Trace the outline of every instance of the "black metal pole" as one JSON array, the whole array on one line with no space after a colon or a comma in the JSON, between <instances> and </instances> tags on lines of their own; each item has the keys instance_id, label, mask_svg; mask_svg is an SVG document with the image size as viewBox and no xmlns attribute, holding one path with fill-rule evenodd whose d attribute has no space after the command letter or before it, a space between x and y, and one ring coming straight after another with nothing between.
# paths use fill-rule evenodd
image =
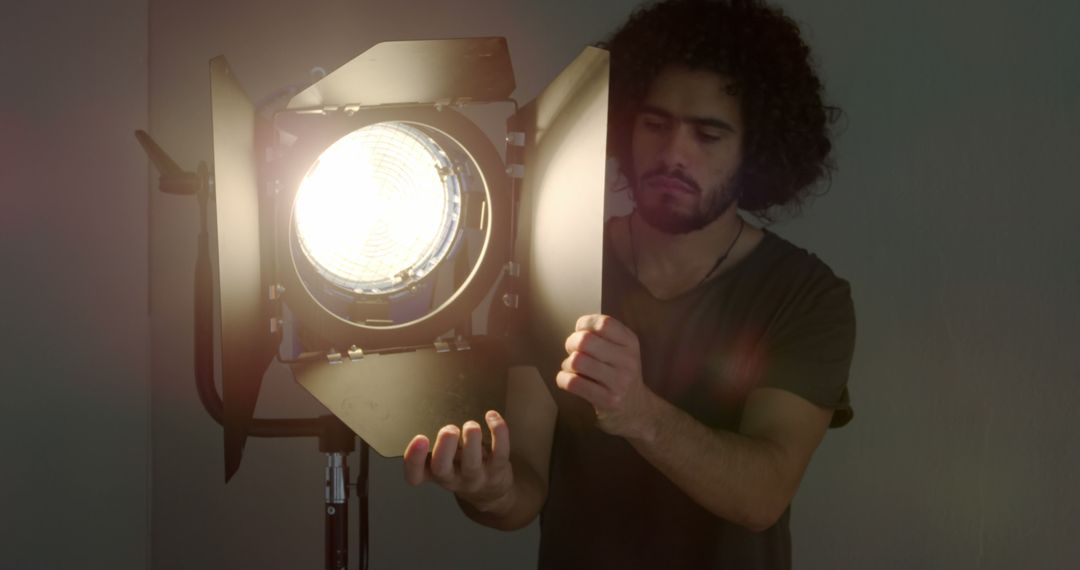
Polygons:
<instances>
[{"instance_id":1,"label":"black metal pole","mask_svg":"<svg viewBox=\"0 0 1080 570\"><path fill-rule=\"evenodd\" d=\"M369 497L368 490L370 449L366 441L360 438L360 473L357 478L356 488L359 501L359 533L358 548L359 570L367 570L370 557L369 552Z\"/></svg>"},{"instance_id":2,"label":"black metal pole","mask_svg":"<svg viewBox=\"0 0 1080 570\"><path fill-rule=\"evenodd\" d=\"M328 465L326 471L325 538L325 566L327 570L345 570L348 562L348 507L347 484L348 473L347 456L341 453L327 453Z\"/></svg>"},{"instance_id":3,"label":"black metal pole","mask_svg":"<svg viewBox=\"0 0 1080 570\"><path fill-rule=\"evenodd\" d=\"M334 416L323 416L323 430L319 438L320 451L327 454L325 498L325 569L330 570L346 570L348 559L348 456L355 448L355 434Z\"/></svg>"}]
</instances>

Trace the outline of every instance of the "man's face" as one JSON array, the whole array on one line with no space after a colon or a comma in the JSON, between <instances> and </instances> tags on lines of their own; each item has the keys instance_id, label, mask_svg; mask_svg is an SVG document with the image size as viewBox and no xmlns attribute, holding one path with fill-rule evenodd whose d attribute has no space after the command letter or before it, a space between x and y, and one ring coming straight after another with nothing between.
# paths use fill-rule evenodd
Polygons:
<instances>
[{"instance_id":1,"label":"man's face","mask_svg":"<svg viewBox=\"0 0 1080 570\"><path fill-rule=\"evenodd\" d=\"M728 80L717 73L670 65L662 71L653 82L635 119L632 138L632 149L635 177L633 192L637 210L650 225L669 234L684 233L699 229L716 219L737 201L732 181L741 161L743 133L739 99L727 92Z\"/></svg>"}]
</instances>

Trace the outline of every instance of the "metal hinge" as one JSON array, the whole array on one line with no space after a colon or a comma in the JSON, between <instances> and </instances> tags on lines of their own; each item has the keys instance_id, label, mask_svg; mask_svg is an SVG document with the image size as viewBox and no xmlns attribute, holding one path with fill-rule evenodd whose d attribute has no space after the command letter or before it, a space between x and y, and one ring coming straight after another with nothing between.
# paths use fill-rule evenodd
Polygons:
<instances>
[{"instance_id":1,"label":"metal hinge","mask_svg":"<svg viewBox=\"0 0 1080 570\"><path fill-rule=\"evenodd\" d=\"M518 131L511 131L506 134L505 141L507 145L522 147L525 145L525 133Z\"/></svg>"},{"instance_id":2,"label":"metal hinge","mask_svg":"<svg viewBox=\"0 0 1080 570\"><path fill-rule=\"evenodd\" d=\"M471 345L467 339L460 336L453 340L453 344L445 339L437 339L433 344L436 352L441 353L451 352L451 350L462 351L466 351L471 350Z\"/></svg>"},{"instance_id":3,"label":"metal hinge","mask_svg":"<svg viewBox=\"0 0 1080 570\"><path fill-rule=\"evenodd\" d=\"M506 269L508 277L520 277L521 271L521 264L515 261L509 261L506 265Z\"/></svg>"},{"instance_id":4,"label":"metal hinge","mask_svg":"<svg viewBox=\"0 0 1080 570\"><path fill-rule=\"evenodd\" d=\"M507 175L516 179L523 179L525 172L524 163L524 149L526 137L524 132L514 131L509 131L505 137L506 147L506 160L507 164L506 171Z\"/></svg>"},{"instance_id":5,"label":"metal hinge","mask_svg":"<svg viewBox=\"0 0 1080 570\"><path fill-rule=\"evenodd\" d=\"M525 170L524 165L518 164L511 164L506 167L506 174L512 178L519 179L523 179L525 174Z\"/></svg>"}]
</instances>

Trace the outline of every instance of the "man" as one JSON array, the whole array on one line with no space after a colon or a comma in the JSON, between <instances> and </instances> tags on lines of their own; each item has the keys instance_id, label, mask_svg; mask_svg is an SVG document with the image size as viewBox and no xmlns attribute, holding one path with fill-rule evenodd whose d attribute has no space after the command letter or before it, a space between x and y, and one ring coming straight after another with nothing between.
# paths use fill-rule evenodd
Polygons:
<instances>
[{"instance_id":1,"label":"man","mask_svg":"<svg viewBox=\"0 0 1080 570\"><path fill-rule=\"evenodd\" d=\"M507 419L492 411L485 419L492 436L491 449L482 449L479 423L443 427L433 447L425 436L417 436L405 451L405 476L413 485L429 479L454 492L465 513L482 524L505 529L522 527L541 514L541 568L790 568L789 505L813 453L829 425L841 426L852 417L846 387L854 340L854 314L848 285L814 256L739 217L739 208L766 218L773 208L796 204L829 169L829 109L822 104L821 88L796 25L778 10L754 1L672 0L637 11L606 45L612 54L611 148L629 185L635 206L630 215L607 222L604 315L583 315L566 342L567 356L552 384L558 411L524 382L511 382Z\"/></svg>"}]
</instances>

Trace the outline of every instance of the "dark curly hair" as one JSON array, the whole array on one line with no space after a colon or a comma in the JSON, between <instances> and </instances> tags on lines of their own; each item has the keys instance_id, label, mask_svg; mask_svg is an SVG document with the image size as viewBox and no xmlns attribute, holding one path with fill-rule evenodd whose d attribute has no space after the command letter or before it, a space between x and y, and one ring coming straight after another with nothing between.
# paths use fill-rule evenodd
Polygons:
<instances>
[{"instance_id":1,"label":"dark curly hair","mask_svg":"<svg viewBox=\"0 0 1080 570\"><path fill-rule=\"evenodd\" d=\"M822 87L806 44L801 38L798 25L779 9L755 0L670 0L640 7L614 35L598 46L611 51L611 89L609 127L609 153L617 158L623 173L631 183L634 179L631 149L632 131L638 107L656 76L668 65L679 64L692 69L714 71L732 80L730 92L740 98L744 125L743 161L734 181L740 208L771 221L770 210L778 205L797 210L817 181L829 178L834 168L830 155L831 146L829 127L839 117L839 109L823 104Z\"/></svg>"}]
</instances>

